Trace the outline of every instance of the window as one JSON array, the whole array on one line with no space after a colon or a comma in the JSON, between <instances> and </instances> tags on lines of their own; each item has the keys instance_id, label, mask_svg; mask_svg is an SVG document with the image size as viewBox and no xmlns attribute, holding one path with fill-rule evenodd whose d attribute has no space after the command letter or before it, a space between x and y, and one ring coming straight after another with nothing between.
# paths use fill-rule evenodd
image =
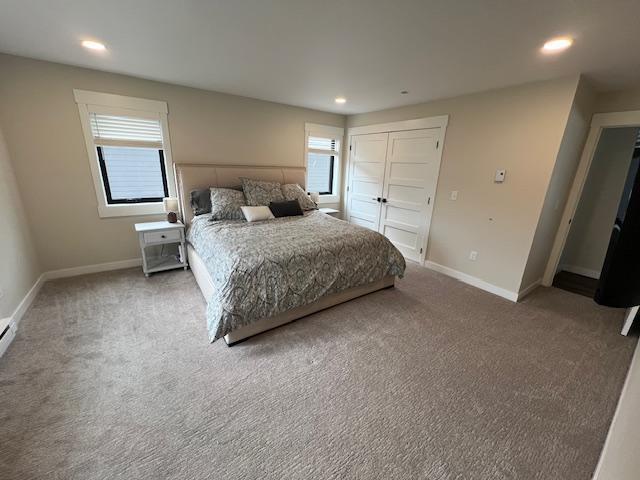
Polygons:
<instances>
[{"instance_id":1,"label":"window","mask_svg":"<svg viewBox=\"0 0 640 480\"><path fill-rule=\"evenodd\" d=\"M340 146L344 130L335 127L307 124L306 129L306 154L307 176L307 191L320 193L320 203L335 203L340 201L338 176L339 170Z\"/></svg>"},{"instance_id":2,"label":"window","mask_svg":"<svg viewBox=\"0 0 640 480\"><path fill-rule=\"evenodd\" d=\"M103 217L130 215L159 214L163 211L162 198L175 195L168 142L166 115L166 103L91 92L74 91L78 104L97 196L99 214Z\"/></svg>"},{"instance_id":3,"label":"window","mask_svg":"<svg viewBox=\"0 0 640 480\"><path fill-rule=\"evenodd\" d=\"M90 118L93 141L96 147L107 204L121 204L162 202L163 198L169 196L163 150L161 127L159 121L137 118L90 113Z\"/></svg>"},{"instance_id":4,"label":"window","mask_svg":"<svg viewBox=\"0 0 640 480\"><path fill-rule=\"evenodd\" d=\"M163 150L151 148L121 147L98 146L97 150L106 197L108 204L161 202L164 197L168 197L168 190Z\"/></svg>"},{"instance_id":5,"label":"window","mask_svg":"<svg viewBox=\"0 0 640 480\"><path fill-rule=\"evenodd\" d=\"M322 195L333 194L333 171L337 154L336 147L336 140L332 139L310 136L308 139L308 158L307 191L319 192Z\"/></svg>"}]
</instances>

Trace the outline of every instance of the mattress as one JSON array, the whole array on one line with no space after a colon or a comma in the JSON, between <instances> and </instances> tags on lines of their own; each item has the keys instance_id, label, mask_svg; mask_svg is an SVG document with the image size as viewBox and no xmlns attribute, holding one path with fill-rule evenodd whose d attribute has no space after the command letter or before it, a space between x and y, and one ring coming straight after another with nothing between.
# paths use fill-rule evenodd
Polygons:
<instances>
[{"instance_id":1,"label":"mattress","mask_svg":"<svg viewBox=\"0 0 640 480\"><path fill-rule=\"evenodd\" d=\"M258 321L316 301L325 296L378 281L389 275L403 276L405 268L404 258L391 242L379 233L339 220L317 211L312 211L302 216L281 218L259 222L233 221L211 221L209 216L204 215L194 218L187 234L187 240L198 254L211 279L213 291L208 299L207 320L210 341L214 341L237 329Z\"/></svg>"}]
</instances>

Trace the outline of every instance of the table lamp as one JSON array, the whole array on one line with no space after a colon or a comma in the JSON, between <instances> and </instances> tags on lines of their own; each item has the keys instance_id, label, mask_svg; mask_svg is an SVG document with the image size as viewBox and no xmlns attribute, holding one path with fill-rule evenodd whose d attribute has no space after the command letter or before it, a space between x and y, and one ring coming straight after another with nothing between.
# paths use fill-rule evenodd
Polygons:
<instances>
[{"instance_id":1,"label":"table lamp","mask_svg":"<svg viewBox=\"0 0 640 480\"><path fill-rule=\"evenodd\" d=\"M178 199L175 197L168 197L163 199L163 204L165 213L167 213L167 221L170 223L177 223Z\"/></svg>"}]
</instances>

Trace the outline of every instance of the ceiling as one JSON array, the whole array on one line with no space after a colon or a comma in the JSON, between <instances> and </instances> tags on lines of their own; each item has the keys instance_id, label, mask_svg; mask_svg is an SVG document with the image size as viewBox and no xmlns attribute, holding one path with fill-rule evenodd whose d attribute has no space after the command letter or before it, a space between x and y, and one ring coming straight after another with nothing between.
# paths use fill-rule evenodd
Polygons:
<instances>
[{"instance_id":1,"label":"ceiling","mask_svg":"<svg viewBox=\"0 0 640 480\"><path fill-rule=\"evenodd\" d=\"M333 112L359 113L577 73L585 73L599 90L610 90L640 84L640 6L636 0L203 0L0 0L0 52L25 56ZM574 47L556 56L542 55L539 50L544 41L559 34L575 37ZM96 39L107 45L108 52L98 55L79 47L82 39ZM345 105L336 105L333 98L341 95L349 99Z\"/></svg>"}]
</instances>

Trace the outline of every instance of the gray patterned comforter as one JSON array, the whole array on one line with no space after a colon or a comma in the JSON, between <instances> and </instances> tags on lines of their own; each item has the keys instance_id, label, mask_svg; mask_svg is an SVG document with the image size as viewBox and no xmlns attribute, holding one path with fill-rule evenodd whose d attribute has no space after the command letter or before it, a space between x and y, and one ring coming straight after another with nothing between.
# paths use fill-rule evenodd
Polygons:
<instances>
[{"instance_id":1,"label":"gray patterned comforter","mask_svg":"<svg viewBox=\"0 0 640 480\"><path fill-rule=\"evenodd\" d=\"M301 217L286 217L251 223L231 220L211 221L209 215L202 215L194 219L186 237L201 257L213 281L215 292L208 301L207 319L210 342L215 341L237 328L296 307L311 303L323 296L376 281L387 275L403 276L406 262L400 252L381 234L331 217L318 211L312 211Z\"/></svg>"}]
</instances>

